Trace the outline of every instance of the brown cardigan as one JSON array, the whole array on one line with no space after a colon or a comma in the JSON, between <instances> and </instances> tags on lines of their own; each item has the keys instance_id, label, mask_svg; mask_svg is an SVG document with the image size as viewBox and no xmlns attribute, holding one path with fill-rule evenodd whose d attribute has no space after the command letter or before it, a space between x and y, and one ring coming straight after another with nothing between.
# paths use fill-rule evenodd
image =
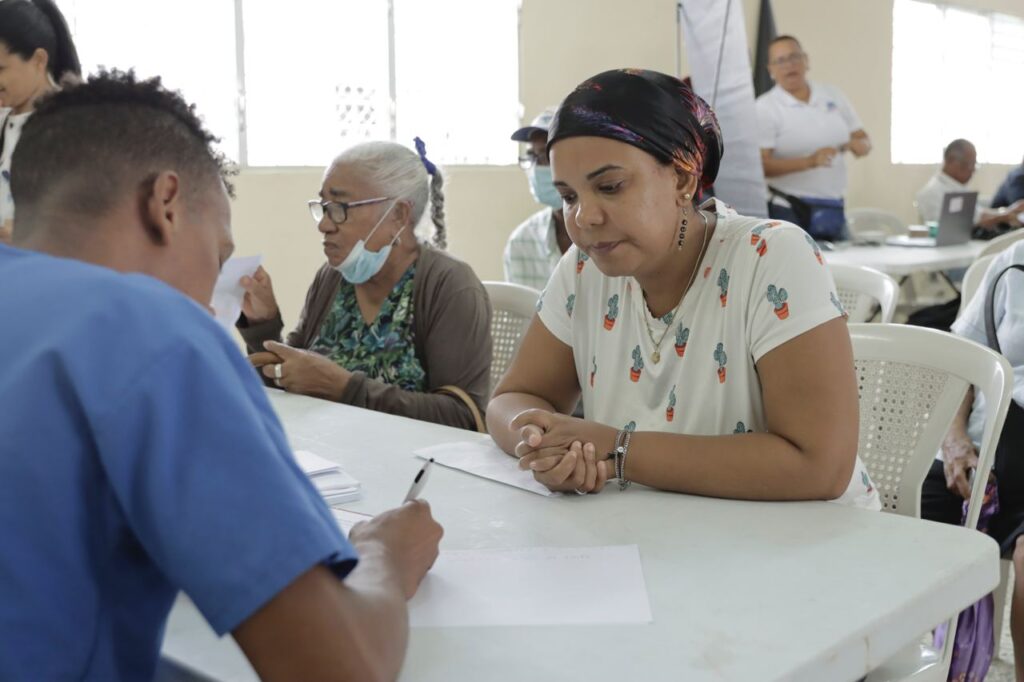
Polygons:
<instances>
[{"instance_id":1,"label":"brown cardigan","mask_svg":"<svg viewBox=\"0 0 1024 682\"><path fill-rule=\"evenodd\" d=\"M423 244L413 279L414 351L426 374L427 393L411 392L368 377L362 372L353 372L341 399L346 404L467 429L475 429L474 417L468 407L455 396L433 393L440 387L453 384L467 391L483 414L489 395L489 374L492 355L491 306L484 287L468 265L439 250ZM325 263L317 273L309 290L295 330L288 335L286 343L292 347L309 349L318 335L324 319L338 292L342 276ZM280 340L283 326L282 317L251 325L243 315L237 326L251 353L263 350L263 343L268 340Z\"/></svg>"}]
</instances>

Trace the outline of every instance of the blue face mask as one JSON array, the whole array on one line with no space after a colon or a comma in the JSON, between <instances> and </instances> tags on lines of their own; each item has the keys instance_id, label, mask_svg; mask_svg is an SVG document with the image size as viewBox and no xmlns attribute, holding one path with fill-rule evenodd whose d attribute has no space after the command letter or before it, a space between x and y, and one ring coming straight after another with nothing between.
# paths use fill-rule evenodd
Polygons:
<instances>
[{"instance_id":1,"label":"blue face mask","mask_svg":"<svg viewBox=\"0 0 1024 682\"><path fill-rule=\"evenodd\" d=\"M550 166L533 165L528 172L528 178L532 194L537 202L557 210L562 208L563 204L562 198L554 186L552 172Z\"/></svg>"},{"instance_id":2,"label":"blue face mask","mask_svg":"<svg viewBox=\"0 0 1024 682\"><path fill-rule=\"evenodd\" d=\"M366 238L358 241L343 262L335 268L347 282L356 285L364 283L380 272L388 257L394 244L398 239L401 233L405 228L403 227L391 242L376 252L371 251L366 249L365 244L383 222L397 201L393 201Z\"/></svg>"}]
</instances>

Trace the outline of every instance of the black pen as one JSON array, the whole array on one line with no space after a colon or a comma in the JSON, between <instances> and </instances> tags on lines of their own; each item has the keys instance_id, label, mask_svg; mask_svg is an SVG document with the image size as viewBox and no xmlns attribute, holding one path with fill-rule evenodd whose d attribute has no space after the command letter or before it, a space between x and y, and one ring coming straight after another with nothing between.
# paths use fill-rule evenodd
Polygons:
<instances>
[{"instance_id":1,"label":"black pen","mask_svg":"<svg viewBox=\"0 0 1024 682\"><path fill-rule=\"evenodd\" d=\"M402 504L417 499L425 485L427 480L428 469L435 459L431 457L418 472Z\"/></svg>"}]
</instances>

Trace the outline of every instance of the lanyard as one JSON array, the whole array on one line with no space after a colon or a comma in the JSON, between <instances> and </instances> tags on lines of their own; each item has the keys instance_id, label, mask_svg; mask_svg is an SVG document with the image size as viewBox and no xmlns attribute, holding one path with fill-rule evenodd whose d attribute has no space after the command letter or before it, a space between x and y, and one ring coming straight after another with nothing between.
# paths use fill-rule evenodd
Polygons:
<instances>
[{"instance_id":1,"label":"lanyard","mask_svg":"<svg viewBox=\"0 0 1024 682\"><path fill-rule=\"evenodd\" d=\"M1019 270L1024 271L1024 266L1014 264L1004 269L994 277L987 293L985 301L984 318L987 340L989 347L1001 353L1001 349L996 332L994 302L996 289L1002 277L1012 270Z\"/></svg>"},{"instance_id":2,"label":"lanyard","mask_svg":"<svg viewBox=\"0 0 1024 682\"><path fill-rule=\"evenodd\" d=\"M11 116L10 111L4 118L0 126L0 159L2 159L5 147L5 143L7 131L7 126Z\"/></svg>"}]
</instances>

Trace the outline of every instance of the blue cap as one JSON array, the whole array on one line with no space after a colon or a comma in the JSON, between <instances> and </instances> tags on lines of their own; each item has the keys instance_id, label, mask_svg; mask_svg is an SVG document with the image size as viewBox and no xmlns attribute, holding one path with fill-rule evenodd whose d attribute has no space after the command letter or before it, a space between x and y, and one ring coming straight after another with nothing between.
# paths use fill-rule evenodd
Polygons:
<instances>
[{"instance_id":1,"label":"blue cap","mask_svg":"<svg viewBox=\"0 0 1024 682\"><path fill-rule=\"evenodd\" d=\"M523 142L529 142L532 136L539 132L547 134L557 109L556 105L545 109L537 116L533 120L529 126L522 127L514 132L511 137L512 141Z\"/></svg>"}]
</instances>

